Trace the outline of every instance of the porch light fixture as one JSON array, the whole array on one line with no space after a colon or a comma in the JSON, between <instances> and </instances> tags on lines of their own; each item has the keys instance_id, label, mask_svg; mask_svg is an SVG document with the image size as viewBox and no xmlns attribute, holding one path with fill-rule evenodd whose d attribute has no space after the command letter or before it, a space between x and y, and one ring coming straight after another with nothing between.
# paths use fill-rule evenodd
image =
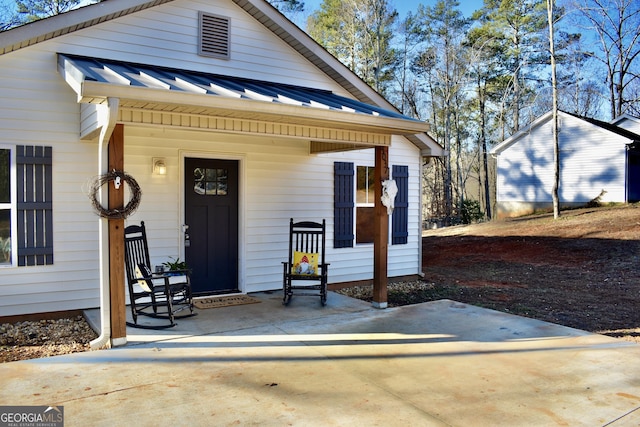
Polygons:
<instances>
[{"instance_id":1,"label":"porch light fixture","mask_svg":"<svg viewBox=\"0 0 640 427\"><path fill-rule=\"evenodd\" d=\"M153 174L156 175L166 175L167 171L167 170L164 158L153 158L152 161L152 166Z\"/></svg>"}]
</instances>

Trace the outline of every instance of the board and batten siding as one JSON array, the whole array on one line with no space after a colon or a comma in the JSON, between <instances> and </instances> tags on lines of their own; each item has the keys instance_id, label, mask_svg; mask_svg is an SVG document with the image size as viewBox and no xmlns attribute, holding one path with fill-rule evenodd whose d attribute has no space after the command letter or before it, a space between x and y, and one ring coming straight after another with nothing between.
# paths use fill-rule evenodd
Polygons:
<instances>
[{"instance_id":1,"label":"board and batten siding","mask_svg":"<svg viewBox=\"0 0 640 427\"><path fill-rule=\"evenodd\" d=\"M561 115L559 136L561 161L560 198L562 203L586 203L599 196L602 190L606 191L601 200L605 202L625 202L625 146L624 139L578 118L564 114ZM521 137L499 154L497 165L497 202L525 202L529 203L552 202L552 193L554 169L552 122L547 121Z\"/></svg>"}]
</instances>

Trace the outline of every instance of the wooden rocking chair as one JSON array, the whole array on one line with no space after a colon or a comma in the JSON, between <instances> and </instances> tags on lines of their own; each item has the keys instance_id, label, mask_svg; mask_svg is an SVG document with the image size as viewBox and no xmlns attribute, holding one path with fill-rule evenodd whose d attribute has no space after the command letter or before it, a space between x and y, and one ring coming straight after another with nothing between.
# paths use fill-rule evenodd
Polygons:
<instances>
[{"instance_id":1,"label":"wooden rocking chair","mask_svg":"<svg viewBox=\"0 0 640 427\"><path fill-rule=\"evenodd\" d=\"M125 228L125 264L133 323L127 322L129 326L148 329L161 329L176 326L175 319L194 316L190 279L188 270L173 271L156 274L152 274L144 221L139 225L131 225ZM169 322L151 326L138 324L138 315L168 320ZM189 313L179 316L175 315L180 312L188 309Z\"/></svg>"},{"instance_id":2,"label":"wooden rocking chair","mask_svg":"<svg viewBox=\"0 0 640 427\"><path fill-rule=\"evenodd\" d=\"M293 217L290 221L288 261L283 262L283 304L286 305L290 302L295 290L303 290L307 292L300 292L295 295L308 296L320 296L321 305L326 305L327 295L328 268L329 264L325 262L325 233L326 227L324 218L321 223L306 221L294 223ZM316 283L309 285L294 285L293 281L311 281ZM308 292L309 290L320 292Z\"/></svg>"}]
</instances>

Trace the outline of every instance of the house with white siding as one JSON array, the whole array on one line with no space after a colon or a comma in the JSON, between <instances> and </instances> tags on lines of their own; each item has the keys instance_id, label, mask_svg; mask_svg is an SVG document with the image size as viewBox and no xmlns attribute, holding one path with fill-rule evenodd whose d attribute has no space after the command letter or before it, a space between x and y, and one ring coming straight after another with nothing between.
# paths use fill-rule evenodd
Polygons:
<instances>
[{"instance_id":1,"label":"house with white siding","mask_svg":"<svg viewBox=\"0 0 640 427\"><path fill-rule=\"evenodd\" d=\"M443 155L443 149L427 136L428 124L399 114L393 106L264 0L109 0L0 33L0 235L3 244L0 260L0 317L104 307L110 283L124 294L124 278L108 269L118 259L113 238L123 226L145 222L153 266L179 256L193 270L192 285L197 295L245 293L279 289L282 283L282 264L287 254L289 219L327 221L327 262L331 263L329 284L374 279L374 245L383 244L388 278L421 273L421 169L426 157ZM374 170L381 167L398 185L395 210L388 218L388 236L374 243L370 213L380 205L374 196ZM123 206L111 206L107 196L113 182L95 186L112 171L125 173L137 183L141 192L133 194L128 181L122 185L126 217L121 224L104 214ZM137 210L126 210L139 194Z\"/></svg>"},{"instance_id":2,"label":"house with white siding","mask_svg":"<svg viewBox=\"0 0 640 427\"><path fill-rule=\"evenodd\" d=\"M633 116L629 114L624 114L611 121L611 123L617 126L635 133L640 135L640 118Z\"/></svg>"},{"instance_id":3,"label":"house with white siding","mask_svg":"<svg viewBox=\"0 0 640 427\"><path fill-rule=\"evenodd\" d=\"M640 135L615 124L580 117L559 111L559 146L560 168L559 197L561 208L581 207L592 201L626 203L640 200L640 174L638 168L640 152L637 146ZM492 149L491 153L496 159L497 175L496 192L496 211L498 217L518 216L552 208L552 190L554 182L554 148L552 112L548 112Z\"/></svg>"}]
</instances>

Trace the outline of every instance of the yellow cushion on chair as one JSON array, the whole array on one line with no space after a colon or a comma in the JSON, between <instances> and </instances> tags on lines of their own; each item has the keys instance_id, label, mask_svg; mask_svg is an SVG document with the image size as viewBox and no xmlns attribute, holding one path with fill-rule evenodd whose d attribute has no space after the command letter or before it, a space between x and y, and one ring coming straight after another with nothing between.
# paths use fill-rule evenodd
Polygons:
<instances>
[{"instance_id":1,"label":"yellow cushion on chair","mask_svg":"<svg viewBox=\"0 0 640 427\"><path fill-rule=\"evenodd\" d=\"M140 279L138 281L139 286L146 292L152 292L148 282L145 278L151 278L151 272L149 268L144 264L138 264L135 269L136 279Z\"/></svg>"},{"instance_id":2,"label":"yellow cushion on chair","mask_svg":"<svg viewBox=\"0 0 640 427\"><path fill-rule=\"evenodd\" d=\"M301 252L295 251L293 257L292 274L303 275L318 275L318 253L311 253Z\"/></svg>"}]
</instances>

